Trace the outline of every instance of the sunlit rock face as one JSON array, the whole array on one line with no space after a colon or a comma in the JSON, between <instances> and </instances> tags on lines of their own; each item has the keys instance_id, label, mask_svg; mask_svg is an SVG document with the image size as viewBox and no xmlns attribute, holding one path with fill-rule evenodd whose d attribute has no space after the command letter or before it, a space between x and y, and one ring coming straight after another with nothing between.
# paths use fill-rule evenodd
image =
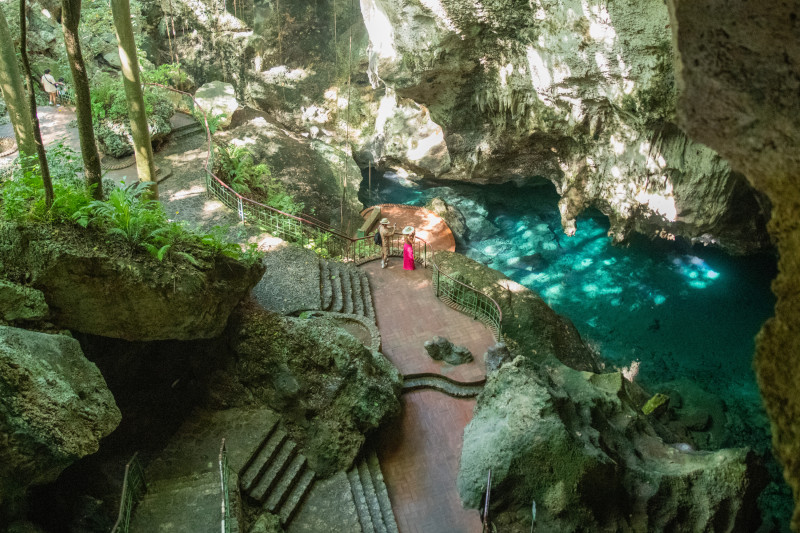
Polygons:
<instances>
[{"instance_id":1,"label":"sunlit rock face","mask_svg":"<svg viewBox=\"0 0 800 533\"><path fill-rule=\"evenodd\" d=\"M777 244L780 255L778 276L771 286L778 299L774 317L767 322L757 338L756 371L767 410L772 422L774 444L797 503L800 492L800 397L797 393L797 384L800 380L800 300L797 295L800 285L800 154L797 149L800 144L800 92L800 42L797 38L800 27L800 6L797 1L735 2L704 0L694 2L670 0L669 4L679 63L677 79L682 89L678 110L681 123L692 137L716 149L747 175L752 184L768 196L773 206L769 230ZM796 506L792 524L794 531L800 530L800 512Z\"/></svg>"},{"instance_id":2,"label":"sunlit rock face","mask_svg":"<svg viewBox=\"0 0 800 533\"><path fill-rule=\"evenodd\" d=\"M674 124L675 96L668 12L663 2L611 3L543 0L513 5L506 1L467 2L463 0L362 0L361 8L370 38L369 65L371 82L383 81L401 96L423 104L434 122L441 125L450 158L449 169L440 177L478 182L520 181L539 175L554 181L561 195L562 223L567 234L576 231L576 215L591 205L609 215L612 235L621 242L633 231L669 239L679 235L695 241L714 243L734 252L748 252L766 245L762 199L753 193L746 181L713 151L690 140Z\"/></svg>"}]
</instances>

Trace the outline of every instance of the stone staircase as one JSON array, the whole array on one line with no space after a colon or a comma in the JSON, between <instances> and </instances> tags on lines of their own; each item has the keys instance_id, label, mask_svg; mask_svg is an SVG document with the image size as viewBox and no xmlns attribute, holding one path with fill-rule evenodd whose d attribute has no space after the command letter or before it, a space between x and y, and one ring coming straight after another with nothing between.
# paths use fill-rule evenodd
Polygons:
<instances>
[{"instance_id":1,"label":"stone staircase","mask_svg":"<svg viewBox=\"0 0 800 533\"><path fill-rule=\"evenodd\" d=\"M364 459L360 460L347 474L353 498L357 511L362 533L399 533L398 527L392 509L377 456L374 451L369 451Z\"/></svg>"},{"instance_id":2,"label":"stone staircase","mask_svg":"<svg viewBox=\"0 0 800 533\"><path fill-rule=\"evenodd\" d=\"M194 123L182 125L172 129L171 134L171 138L174 140L182 139L182 138L201 133L205 134L205 129L203 125L195 121Z\"/></svg>"},{"instance_id":3,"label":"stone staircase","mask_svg":"<svg viewBox=\"0 0 800 533\"><path fill-rule=\"evenodd\" d=\"M282 525L286 526L291 520L314 482L315 474L308 466L305 457L298 453L296 444L275 420L269 428L257 449L239 471L240 486L241 491L267 511L279 516Z\"/></svg>"},{"instance_id":4,"label":"stone staircase","mask_svg":"<svg viewBox=\"0 0 800 533\"><path fill-rule=\"evenodd\" d=\"M320 286L322 310L363 316L375 322L375 313L372 301L372 295L367 274L353 265L320 260Z\"/></svg>"}]
</instances>

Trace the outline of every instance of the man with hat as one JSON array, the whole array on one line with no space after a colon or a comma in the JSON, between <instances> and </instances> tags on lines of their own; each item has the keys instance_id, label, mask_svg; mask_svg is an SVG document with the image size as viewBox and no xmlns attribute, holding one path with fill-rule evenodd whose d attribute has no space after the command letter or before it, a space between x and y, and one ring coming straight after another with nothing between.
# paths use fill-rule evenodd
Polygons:
<instances>
[{"instance_id":1,"label":"man with hat","mask_svg":"<svg viewBox=\"0 0 800 533\"><path fill-rule=\"evenodd\" d=\"M382 218L379 223L380 225L378 230L381 238L382 268L387 268L391 240L391 236L395 234L396 228L396 222L391 230L389 228L389 222L388 218Z\"/></svg>"}]
</instances>

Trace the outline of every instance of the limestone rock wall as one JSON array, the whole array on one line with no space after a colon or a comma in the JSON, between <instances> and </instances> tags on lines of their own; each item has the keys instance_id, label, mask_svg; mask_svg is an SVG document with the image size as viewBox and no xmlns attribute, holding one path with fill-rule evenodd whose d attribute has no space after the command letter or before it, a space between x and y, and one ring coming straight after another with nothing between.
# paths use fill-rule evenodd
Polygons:
<instances>
[{"instance_id":1,"label":"limestone rock wall","mask_svg":"<svg viewBox=\"0 0 800 533\"><path fill-rule=\"evenodd\" d=\"M121 421L121 414L97 367L85 358L78 342L68 336L39 333L0 325L0 435L4 436L0 450L0 507L13 508L12 501L29 486L53 482L65 468L82 457L98 451L100 439L112 432Z\"/></svg>"},{"instance_id":2,"label":"limestone rock wall","mask_svg":"<svg viewBox=\"0 0 800 533\"><path fill-rule=\"evenodd\" d=\"M757 337L755 366L765 405L772 422L774 447L785 468L784 473L794 492L796 505L792 525L795 531L800 530L800 442L800 396L796 393L800 378L800 301L800 151L800 123L797 116L800 111L800 39L800 4L796 0L785 2L771 0L759 3L704 0L697 2L669 0L671 24L678 56L677 78L682 96L679 102L679 121L691 136L719 151L737 169L745 173L753 185L768 196L773 206L769 230L780 253L778 277L771 286L777 297L775 316L766 323Z\"/></svg>"},{"instance_id":3,"label":"limestone rock wall","mask_svg":"<svg viewBox=\"0 0 800 533\"><path fill-rule=\"evenodd\" d=\"M543 176L555 183L562 197L563 227L568 234L575 231L575 217L588 206L598 207L610 217L614 238L622 241L632 231L668 238L678 235L697 241L717 244L733 252L746 252L765 246L764 210L742 176L711 150L691 140L674 126L675 99L668 13L662 2L560 2L545 0L523 5L497 0L477 4L455 0L362 0L362 11L370 37L369 73L403 96L425 106L432 120L442 127L451 165L439 177L485 183L524 179L531 176Z\"/></svg>"}]
</instances>

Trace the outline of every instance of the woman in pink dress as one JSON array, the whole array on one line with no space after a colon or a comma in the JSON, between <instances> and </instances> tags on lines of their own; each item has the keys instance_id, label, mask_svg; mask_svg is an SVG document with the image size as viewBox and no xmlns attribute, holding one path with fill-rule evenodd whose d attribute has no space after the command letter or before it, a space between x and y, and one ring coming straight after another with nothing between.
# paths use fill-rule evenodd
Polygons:
<instances>
[{"instance_id":1,"label":"woman in pink dress","mask_svg":"<svg viewBox=\"0 0 800 533\"><path fill-rule=\"evenodd\" d=\"M403 230L404 241L403 258L403 268L406 270L414 270L415 268L413 244L415 237L415 228L412 226L406 226Z\"/></svg>"}]
</instances>

